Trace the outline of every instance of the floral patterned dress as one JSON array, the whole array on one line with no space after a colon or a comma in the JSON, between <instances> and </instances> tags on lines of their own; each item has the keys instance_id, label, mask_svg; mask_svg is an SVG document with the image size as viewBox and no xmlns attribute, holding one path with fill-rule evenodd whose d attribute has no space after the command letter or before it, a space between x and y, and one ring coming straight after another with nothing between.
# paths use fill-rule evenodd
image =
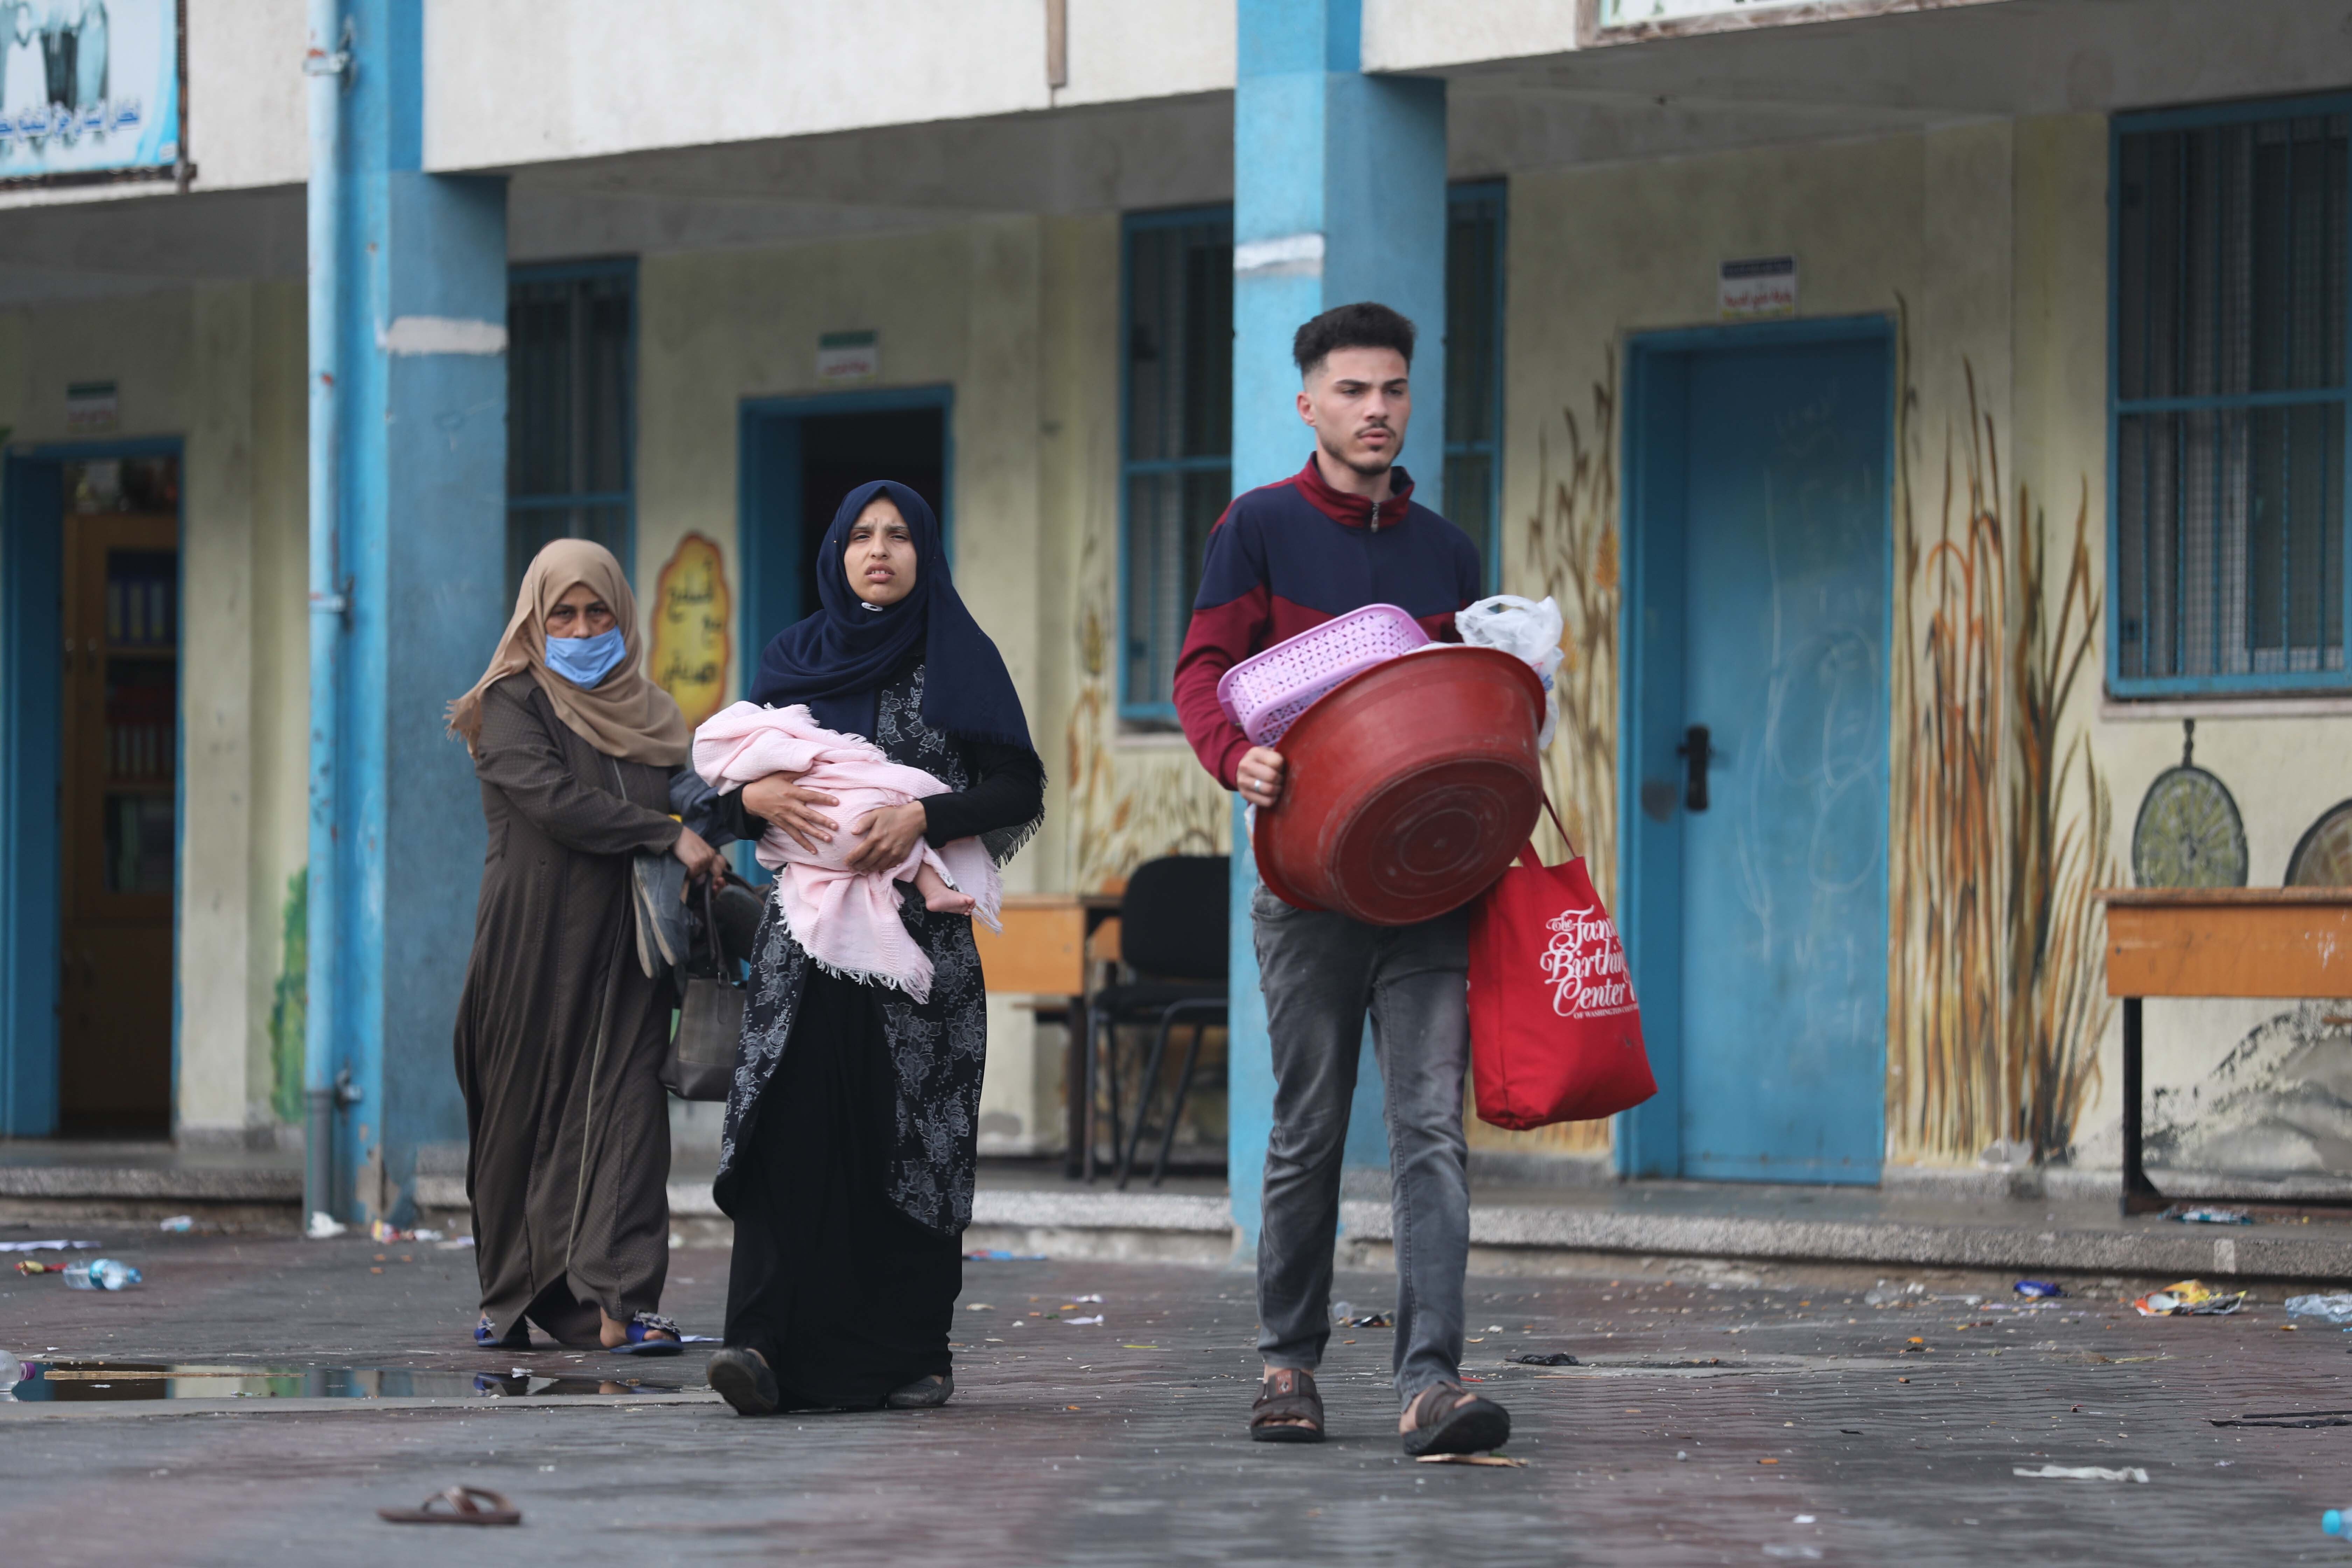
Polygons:
<instances>
[{"instance_id":1,"label":"floral patterned dress","mask_svg":"<svg viewBox=\"0 0 2352 1568\"><path fill-rule=\"evenodd\" d=\"M971 1215L979 1101L986 1044L984 986L969 917L929 912L909 883L901 887L902 918L935 967L929 1001L828 973L811 962L770 905L755 942L742 1042L727 1115L715 1195L737 1224L725 1340L766 1356L791 1406L875 1406L894 1389L949 1368L948 1334L961 1280L961 1236ZM1042 816L1043 767L1032 750L961 742L927 724L921 714L923 666L904 667L878 693L874 741L893 761L933 773L951 793L925 800L931 843L979 835L1001 865L1034 833ZM749 838L765 828L736 804L730 826Z\"/></svg>"}]
</instances>

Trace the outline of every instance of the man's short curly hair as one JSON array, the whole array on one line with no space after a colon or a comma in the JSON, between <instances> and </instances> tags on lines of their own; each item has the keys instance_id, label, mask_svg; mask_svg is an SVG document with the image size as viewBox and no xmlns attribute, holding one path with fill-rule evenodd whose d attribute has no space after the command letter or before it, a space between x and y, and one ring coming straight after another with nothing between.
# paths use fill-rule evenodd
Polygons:
<instances>
[{"instance_id":1,"label":"man's short curly hair","mask_svg":"<svg viewBox=\"0 0 2352 1568\"><path fill-rule=\"evenodd\" d=\"M1313 374L1333 351L1350 348L1381 348L1396 350L1410 366L1417 333L1412 321L1389 306L1370 301L1362 301L1337 307L1315 317L1299 327L1294 338L1293 357L1303 378Z\"/></svg>"}]
</instances>

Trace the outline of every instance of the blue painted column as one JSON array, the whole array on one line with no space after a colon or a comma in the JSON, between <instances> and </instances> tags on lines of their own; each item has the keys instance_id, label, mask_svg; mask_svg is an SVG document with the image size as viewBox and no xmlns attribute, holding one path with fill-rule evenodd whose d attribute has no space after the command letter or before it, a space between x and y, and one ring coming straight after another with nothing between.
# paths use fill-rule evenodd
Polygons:
<instances>
[{"instance_id":1,"label":"blue painted column","mask_svg":"<svg viewBox=\"0 0 2352 1568\"><path fill-rule=\"evenodd\" d=\"M464 1138L464 1113L451 1063L452 1029L472 933L485 840L478 794L463 745L444 736L444 705L478 678L503 625L507 258L504 181L424 174L422 7L410 0L352 0L352 69L343 110L335 318L341 367L337 561L347 603L331 826L331 836L338 897L313 919L325 921L334 953L332 1015L311 1038L352 1091L335 1115L335 1209L346 1221L407 1217L418 1145Z\"/></svg>"},{"instance_id":2,"label":"blue painted column","mask_svg":"<svg viewBox=\"0 0 2352 1568\"><path fill-rule=\"evenodd\" d=\"M1295 406L1300 381L1289 352L1297 327L1326 308L1374 300L1404 312L1421 329L1412 371L1413 410L1402 459L1428 504L1442 496L1446 165L1445 91L1443 80L1366 76L1360 69L1360 0L1239 0L1234 185L1235 252L1233 476L1236 492L1296 473L1314 447ZM1229 1149L1233 1210L1247 1249L1255 1247L1273 1089L1265 1010L1250 934L1248 899L1257 879L1237 797L1234 820ZM1367 1051L1349 1139L1349 1165L1386 1163L1378 1080Z\"/></svg>"}]
</instances>

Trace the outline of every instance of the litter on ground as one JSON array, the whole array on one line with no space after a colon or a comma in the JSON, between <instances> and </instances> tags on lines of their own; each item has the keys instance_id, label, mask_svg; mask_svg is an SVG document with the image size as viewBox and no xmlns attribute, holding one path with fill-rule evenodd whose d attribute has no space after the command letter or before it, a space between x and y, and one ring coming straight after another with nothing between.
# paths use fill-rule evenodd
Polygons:
<instances>
[{"instance_id":1,"label":"litter on ground","mask_svg":"<svg viewBox=\"0 0 2352 1568\"><path fill-rule=\"evenodd\" d=\"M2035 1468L2013 1467L2013 1476L2029 1479L2053 1479L2080 1480L2127 1481L2147 1485L2149 1479L2143 1468L2065 1467L2053 1464L2046 1464Z\"/></svg>"},{"instance_id":2,"label":"litter on ground","mask_svg":"<svg viewBox=\"0 0 2352 1568\"><path fill-rule=\"evenodd\" d=\"M2184 1223L2198 1224L2250 1225L2256 1223L2246 1210L2214 1206L2195 1206L2174 1205L2161 1213L2160 1218Z\"/></svg>"},{"instance_id":3,"label":"litter on ground","mask_svg":"<svg viewBox=\"0 0 2352 1568\"><path fill-rule=\"evenodd\" d=\"M2289 1297L2284 1305L2289 1316L2316 1317L2336 1324L2352 1324L2352 1293L2310 1294Z\"/></svg>"},{"instance_id":4,"label":"litter on ground","mask_svg":"<svg viewBox=\"0 0 2352 1568\"><path fill-rule=\"evenodd\" d=\"M378 1517L388 1522L491 1526L520 1524L521 1514L504 1495L484 1489L454 1485L426 1499L417 1509L379 1508Z\"/></svg>"},{"instance_id":5,"label":"litter on ground","mask_svg":"<svg viewBox=\"0 0 2352 1568\"><path fill-rule=\"evenodd\" d=\"M2226 1315L2236 1312L2247 1300L2249 1292L2242 1290L2233 1293L2217 1292L2200 1279L2186 1279L2132 1301L2133 1308L2143 1316L2200 1315Z\"/></svg>"}]
</instances>

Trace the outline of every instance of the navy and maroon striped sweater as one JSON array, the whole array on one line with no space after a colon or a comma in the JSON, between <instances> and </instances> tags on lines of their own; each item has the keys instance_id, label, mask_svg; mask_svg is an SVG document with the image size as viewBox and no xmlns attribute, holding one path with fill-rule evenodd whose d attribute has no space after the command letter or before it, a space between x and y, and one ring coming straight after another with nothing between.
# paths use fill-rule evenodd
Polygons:
<instances>
[{"instance_id":1,"label":"navy and maroon striped sweater","mask_svg":"<svg viewBox=\"0 0 2352 1568\"><path fill-rule=\"evenodd\" d=\"M1458 527L1412 500L1412 483L1403 468L1392 469L1392 496L1375 509L1368 500L1332 489L1311 456L1299 474L1235 497L1210 534L1200 591L1174 675L1173 697L1185 734L1203 764L1229 790L1236 787L1235 769L1252 744L1219 707L1215 690L1223 673L1245 658L1336 616L1371 604L1393 604L1412 615L1433 638L1456 641L1453 615L1479 597L1482 579L1476 547Z\"/></svg>"}]
</instances>

